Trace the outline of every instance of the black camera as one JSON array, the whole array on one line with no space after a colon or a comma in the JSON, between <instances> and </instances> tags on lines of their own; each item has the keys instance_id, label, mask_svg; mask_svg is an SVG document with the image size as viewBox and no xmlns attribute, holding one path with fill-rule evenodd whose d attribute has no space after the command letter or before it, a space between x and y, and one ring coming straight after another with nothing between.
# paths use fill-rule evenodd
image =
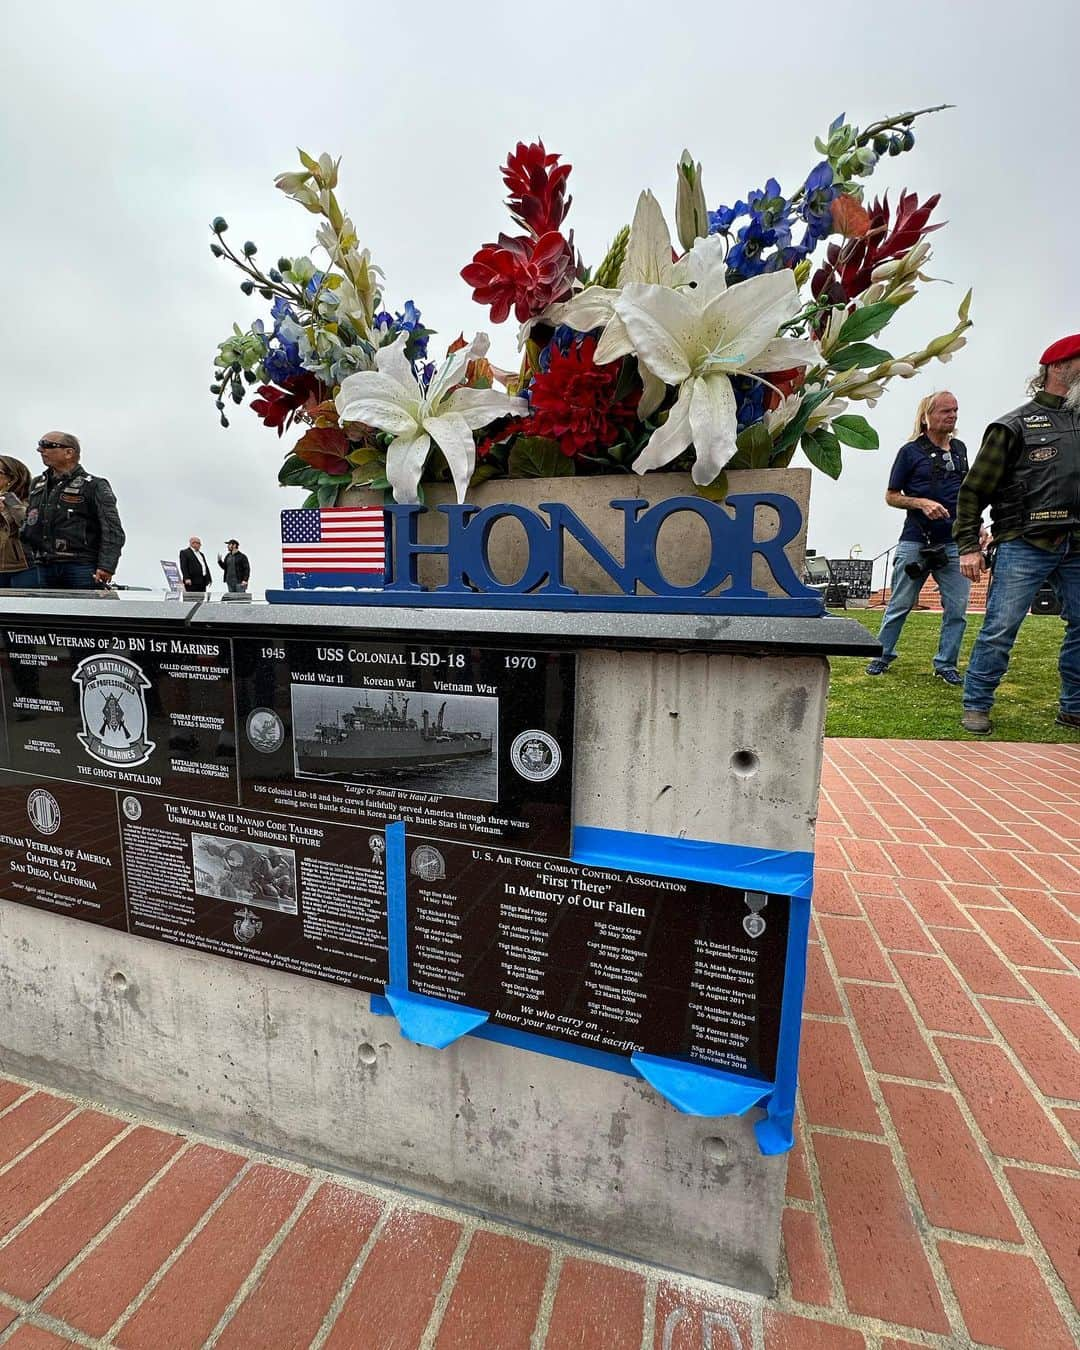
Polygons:
<instances>
[{"instance_id":1,"label":"black camera","mask_svg":"<svg viewBox=\"0 0 1080 1350\"><path fill-rule=\"evenodd\" d=\"M947 567L949 563L949 557L945 548L923 548L917 561L907 563L904 567L904 571L907 576L918 581L924 581L934 569Z\"/></svg>"}]
</instances>

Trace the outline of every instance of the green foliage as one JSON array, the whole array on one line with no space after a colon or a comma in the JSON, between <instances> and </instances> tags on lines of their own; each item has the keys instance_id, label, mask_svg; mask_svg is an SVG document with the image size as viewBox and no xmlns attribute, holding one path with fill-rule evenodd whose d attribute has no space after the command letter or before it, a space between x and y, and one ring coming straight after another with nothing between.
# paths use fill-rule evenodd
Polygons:
<instances>
[{"instance_id":1,"label":"green foliage","mask_svg":"<svg viewBox=\"0 0 1080 1350\"><path fill-rule=\"evenodd\" d=\"M860 308L850 315L841 327L837 341L839 346L862 341L881 332L897 311L895 305L882 302Z\"/></svg>"},{"instance_id":2,"label":"green foliage","mask_svg":"<svg viewBox=\"0 0 1080 1350\"><path fill-rule=\"evenodd\" d=\"M842 454L838 437L826 427L820 427L812 431L803 432L800 443L802 450L811 463L832 478L837 479L840 475L842 468Z\"/></svg>"},{"instance_id":3,"label":"green foliage","mask_svg":"<svg viewBox=\"0 0 1080 1350\"><path fill-rule=\"evenodd\" d=\"M981 740L1080 744L1080 734L1054 724L1059 684L1057 666L1064 626L1059 616L1029 615L1023 622L991 715L994 729L991 737L974 738L961 729L962 691L934 677L931 664L940 633L941 614L916 611L909 616L898 644L899 658L882 677L867 677L865 658L830 658L831 678L825 734L832 736L938 740ZM837 611L861 623L870 632L877 633L883 616L880 610ZM976 635L982 623L982 615L970 614L961 654L961 670L966 665Z\"/></svg>"},{"instance_id":4,"label":"green foliage","mask_svg":"<svg viewBox=\"0 0 1080 1350\"><path fill-rule=\"evenodd\" d=\"M571 476L576 472L572 459L562 453L557 442L549 438L518 436L509 455L509 472L512 477L544 477Z\"/></svg>"},{"instance_id":5,"label":"green foliage","mask_svg":"<svg viewBox=\"0 0 1080 1350\"><path fill-rule=\"evenodd\" d=\"M893 359L891 353L885 350L864 342L857 342L842 348L834 349L828 363L831 368L841 372L857 368L870 368Z\"/></svg>"},{"instance_id":6,"label":"green foliage","mask_svg":"<svg viewBox=\"0 0 1080 1350\"><path fill-rule=\"evenodd\" d=\"M865 417L857 414L842 414L832 419L831 428L841 443L857 449L877 449L880 443L878 434Z\"/></svg>"},{"instance_id":7,"label":"green foliage","mask_svg":"<svg viewBox=\"0 0 1080 1350\"><path fill-rule=\"evenodd\" d=\"M742 431L736 441L736 453L728 462L727 467L731 469L760 469L769 467L773 452L772 440L764 421L753 424Z\"/></svg>"}]
</instances>

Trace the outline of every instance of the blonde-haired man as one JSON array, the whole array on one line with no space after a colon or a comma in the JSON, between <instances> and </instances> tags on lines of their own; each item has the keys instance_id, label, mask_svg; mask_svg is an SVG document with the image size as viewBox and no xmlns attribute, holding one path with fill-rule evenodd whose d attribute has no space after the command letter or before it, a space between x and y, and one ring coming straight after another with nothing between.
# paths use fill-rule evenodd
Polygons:
<instances>
[{"instance_id":1,"label":"blonde-haired man","mask_svg":"<svg viewBox=\"0 0 1080 1350\"><path fill-rule=\"evenodd\" d=\"M887 505L906 511L906 519L894 557L890 598L878 636L884 652L867 666L867 675L885 675L896 656L896 645L908 615L914 607L928 576L933 576L942 598L943 620L933 667L935 675L953 687L963 685L956 665L965 628L970 583L960 571L958 547L951 539L958 492L968 467L966 446L954 436L958 413L957 399L948 391L939 391L922 399L917 410L913 439L900 448L892 468L885 497Z\"/></svg>"}]
</instances>

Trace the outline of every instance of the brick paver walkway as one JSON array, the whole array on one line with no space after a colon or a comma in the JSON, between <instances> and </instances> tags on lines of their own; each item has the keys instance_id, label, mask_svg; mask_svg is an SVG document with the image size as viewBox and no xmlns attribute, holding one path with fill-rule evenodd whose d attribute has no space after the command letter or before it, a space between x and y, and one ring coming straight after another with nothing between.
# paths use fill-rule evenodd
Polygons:
<instances>
[{"instance_id":1,"label":"brick paver walkway","mask_svg":"<svg viewBox=\"0 0 1080 1350\"><path fill-rule=\"evenodd\" d=\"M256 1350L415 1350L570 1350L911 1350L915 1346L1072 1350L1080 1295L1080 752L1070 747L831 740L825 766L803 1053L800 1143L790 1162L780 1297L771 1303L544 1240L383 1190L177 1134L0 1078L0 1345L25 1350L70 1345L175 1350L205 1345Z\"/></svg>"}]
</instances>

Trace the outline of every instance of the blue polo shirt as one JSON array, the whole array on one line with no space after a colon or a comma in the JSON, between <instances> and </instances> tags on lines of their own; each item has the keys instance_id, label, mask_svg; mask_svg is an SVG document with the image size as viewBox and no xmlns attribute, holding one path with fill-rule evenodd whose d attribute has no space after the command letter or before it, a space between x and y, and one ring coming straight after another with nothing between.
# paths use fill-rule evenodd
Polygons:
<instances>
[{"instance_id":1,"label":"blue polo shirt","mask_svg":"<svg viewBox=\"0 0 1080 1350\"><path fill-rule=\"evenodd\" d=\"M900 540L935 546L952 542L952 525L955 518L958 492L968 468L967 449L960 440L953 437L947 453L923 435L901 447L893 464L888 484L888 490L939 502L949 510L948 520L930 521L921 510L908 510Z\"/></svg>"}]
</instances>

